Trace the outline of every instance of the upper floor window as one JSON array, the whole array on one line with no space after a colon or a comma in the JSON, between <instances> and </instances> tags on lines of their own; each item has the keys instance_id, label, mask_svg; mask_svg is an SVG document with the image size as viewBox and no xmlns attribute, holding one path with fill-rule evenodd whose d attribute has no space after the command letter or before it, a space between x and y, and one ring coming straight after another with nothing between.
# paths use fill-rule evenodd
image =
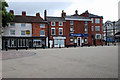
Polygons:
<instances>
[{"instance_id":1,"label":"upper floor window","mask_svg":"<svg viewBox=\"0 0 120 80\"><path fill-rule=\"evenodd\" d=\"M15 30L10 30L10 35L15 35Z\"/></svg>"},{"instance_id":2,"label":"upper floor window","mask_svg":"<svg viewBox=\"0 0 120 80\"><path fill-rule=\"evenodd\" d=\"M70 21L70 25L73 25L73 21Z\"/></svg>"},{"instance_id":3,"label":"upper floor window","mask_svg":"<svg viewBox=\"0 0 120 80\"><path fill-rule=\"evenodd\" d=\"M63 22L59 22L59 26L63 26Z\"/></svg>"},{"instance_id":4,"label":"upper floor window","mask_svg":"<svg viewBox=\"0 0 120 80\"><path fill-rule=\"evenodd\" d=\"M87 21L85 21L85 25L87 25Z\"/></svg>"},{"instance_id":5,"label":"upper floor window","mask_svg":"<svg viewBox=\"0 0 120 80\"><path fill-rule=\"evenodd\" d=\"M55 28L51 28L51 35L55 35Z\"/></svg>"},{"instance_id":6,"label":"upper floor window","mask_svg":"<svg viewBox=\"0 0 120 80\"><path fill-rule=\"evenodd\" d=\"M85 30L85 34L89 33L88 32L88 30L86 26L84 32Z\"/></svg>"},{"instance_id":7,"label":"upper floor window","mask_svg":"<svg viewBox=\"0 0 120 80\"><path fill-rule=\"evenodd\" d=\"M40 28L45 28L45 24L40 24Z\"/></svg>"},{"instance_id":8,"label":"upper floor window","mask_svg":"<svg viewBox=\"0 0 120 80\"><path fill-rule=\"evenodd\" d=\"M74 32L74 29L72 25L70 28L70 32Z\"/></svg>"},{"instance_id":9,"label":"upper floor window","mask_svg":"<svg viewBox=\"0 0 120 80\"><path fill-rule=\"evenodd\" d=\"M51 26L55 26L55 22L51 22Z\"/></svg>"},{"instance_id":10,"label":"upper floor window","mask_svg":"<svg viewBox=\"0 0 120 80\"><path fill-rule=\"evenodd\" d=\"M40 36L45 36L45 30L41 30L40 32Z\"/></svg>"},{"instance_id":11,"label":"upper floor window","mask_svg":"<svg viewBox=\"0 0 120 80\"><path fill-rule=\"evenodd\" d=\"M94 23L94 19L92 17L91 22L92 23Z\"/></svg>"},{"instance_id":12,"label":"upper floor window","mask_svg":"<svg viewBox=\"0 0 120 80\"><path fill-rule=\"evenodd\" d=\"M15 27L15 23L10 23L10 27Z\"/></svg>"},{"instance_id":13,"label":"upper floor window","mask_svg":"<svg viewBox=\"0 0 120 80\"><path fill-rule=\"evenodd\" d=\"M25 27L27 25L25 24L21 24L21 27Z\"/></svg>"},{"instance_id":14,"label":"upper floor window","mask_svg":"<svg viewBox=\"0 0 120 80\"><path fill-rule=\"evenodd\" d=\"M100 23L100 19L95 19L95 23Z\"/></svg>"},{"instance_id":15,"label":"upper floor window","mask_svg":"<svg viewBox=\"0 0 120 80\"><path fill-rule=\"evenodd\" d=\"M95 31L100 31L100 26L95 26Z\"/></svg>"},{"instance_id":16,"label":"upper floor window","mask_svg":"<svg viewBox=\"0 0 120 80\"><path fill-rule=\"evenodd\" d=\"M91 26L91 31L94 31L94 26Z\"/></svg>"},{"instance_id":17,"label":"upper floor window","mask_svg":"<svg viewBox=\"0 0 120 80\"><path fill-rule=\"evenodd\" d=\"M59 35L63 35L63 28L59 28Z\"/></svg>"},{"instance_id":18,"label":"upper floor window","mask_svg":"<svg viewBox=\"0 0 120 80\"><path fill-rule=\"evenodd\" d=\"M21 33L21 35L26 35L26 31L24 30L22 30Z\"/></svg>"},{"instance_id":19,"label":"upper floor window","mask_svg":"<svg viewBox=\"0 0 120 80\"><path fill-rule=\"evenodd\" d=\"M101 34L96 34L95 37L97 39L101 39Z\"/></svg>"}]
</instances>

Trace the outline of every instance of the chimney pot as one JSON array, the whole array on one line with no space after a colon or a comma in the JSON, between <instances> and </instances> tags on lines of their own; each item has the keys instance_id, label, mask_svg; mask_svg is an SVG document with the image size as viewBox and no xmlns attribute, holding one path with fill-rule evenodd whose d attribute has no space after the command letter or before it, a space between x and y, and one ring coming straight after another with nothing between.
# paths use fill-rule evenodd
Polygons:
<instances>
[{"instance_id":1,"label":"chimney pot","mask_svg":"<svg viewBox=\"0 0 120 80\"><path fill-rule=\"evenodd\" d=\"M40 14L38 13L36 13L36 16L40 17Z\"/></svg>"}]
</instances>

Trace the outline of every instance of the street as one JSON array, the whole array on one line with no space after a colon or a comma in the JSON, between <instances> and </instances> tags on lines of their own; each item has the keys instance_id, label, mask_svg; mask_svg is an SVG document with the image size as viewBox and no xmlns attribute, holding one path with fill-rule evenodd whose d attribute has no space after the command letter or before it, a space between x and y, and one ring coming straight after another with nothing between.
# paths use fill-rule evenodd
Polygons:
<instances>
[{"instance_id":1,"label":"street","mask_svg":"<svg viewBox=\"0 0 120 80\"><path fill-rule=\"evenodd\" d=\"M118 46L107 46L101 47L103 46L98 46L96 47L79 47L73 48L75 47L69 48L62 48L44 49L28 49L27 51L36 53L35 55L13 59L3 60L2 62L3 66L2 64L3 75L2 73L3 78L117 78L118 76ZM26 50L20 50L20 51L24 52L22 51L26 52ZM13 52L11 49L8 53ZM18 51L14 51L16 54L17 52ZM5 52L4 50L3 52Z\"/></svg>"}]
</instances>

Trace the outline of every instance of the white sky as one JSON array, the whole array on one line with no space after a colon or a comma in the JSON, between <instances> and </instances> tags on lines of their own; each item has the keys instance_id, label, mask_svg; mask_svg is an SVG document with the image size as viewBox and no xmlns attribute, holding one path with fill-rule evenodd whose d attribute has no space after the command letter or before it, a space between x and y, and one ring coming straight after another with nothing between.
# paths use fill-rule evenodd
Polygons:
<instances>
[{"instance_id":1,"label":"white sky","mask_svg":"<svg viewBox=\"0 0 120 80\"><path fill-rule=\"evenodd\" d=\"M36 7L40 7L41 8L42 7L42 9L40 10L40 13L42 13L41 15L43 17L43 12L45 12L42 10L47 9L48 12L48 16L61 16L61 13L63 9L67 13L67 15L71 15L75 13L75 10L78 10L78 13L80 14L86 11L87 10L91 13L93 14L95 14L100 16L103 16L104 17L104 22L107 21L107 20L116 21L118 20L118 3L120 0L6 0L9 4L10 2L32 2L34 4L33 2L41 3L41 2L47 3L48 2L49 3L50 1L51 5L48 6L42 7L44 4L43 5L40 5ZM18 5L16 5L14 3L15 7L12 6L12 4L10 4L8 10L12 9L16 11L16 14L21 14L21 13L23 10L26 10L27 11L28 9L30 9L30 8L26 7L23 8L23 7L21 7L19 6L19 8L21 8L21 9L19 9L19 11L16 10L18 9ZM34 9L31 8L32 10L30 11L35 12L35 13L31 13L32 15L35 15L35 13L37 13L38 12L38 10ZM57 3L59 4L60 2L63 3L63 4L60 4L60 5L56 5L54 4L55 1ZM63 6L65 2L65 6ZM34 8L35 6L32 6ZM23 9L26 8L26 9ZM53 6L51 7L51 6ZM17 8L16 7L17 7Z\"/></svg>"}]
</instances>

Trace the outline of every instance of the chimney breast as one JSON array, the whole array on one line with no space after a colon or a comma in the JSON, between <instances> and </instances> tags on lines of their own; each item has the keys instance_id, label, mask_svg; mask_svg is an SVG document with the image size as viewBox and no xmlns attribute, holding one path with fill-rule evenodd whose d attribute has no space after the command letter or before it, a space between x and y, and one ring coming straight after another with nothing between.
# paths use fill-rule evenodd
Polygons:
<instances>
[{"instance_id":1,"label":"chimney breast","mask_svg":"<svg viewBox=\"0 0 120 80\"><path fill-rule=\"evenodd\" d=\"M66 15L66 14L63 9L62 12L61 17L65 17Z\"/></svg>"},{"instance_id":2,"label":"chimney breast","mask_svg":"<svg viewBox=\"0 0 120 80\"><path fill-rule=\"evenodd\" d=\"M22 16L26 16L26 12L24 11L22 11Z\"/></svg>"},{"instance_id":3,"label":"chimney breast","mask_svg":"<svg viewBox=\"0 0 120 80\"><path fill-rule=\"evenodd\" d=\"M36 16L40 17L40 14L38 13L36 13Z\"/></svg>"},{"instance_id":4,"label":"chimney breast","mask_svg":"<svg viewBox=\"0 0 120 80\"><path fill-rule=\"evenodd\" d=\"M44 13L44 20L47 21L47 10L45 10Z\"/></svg>"}]
</instances>

